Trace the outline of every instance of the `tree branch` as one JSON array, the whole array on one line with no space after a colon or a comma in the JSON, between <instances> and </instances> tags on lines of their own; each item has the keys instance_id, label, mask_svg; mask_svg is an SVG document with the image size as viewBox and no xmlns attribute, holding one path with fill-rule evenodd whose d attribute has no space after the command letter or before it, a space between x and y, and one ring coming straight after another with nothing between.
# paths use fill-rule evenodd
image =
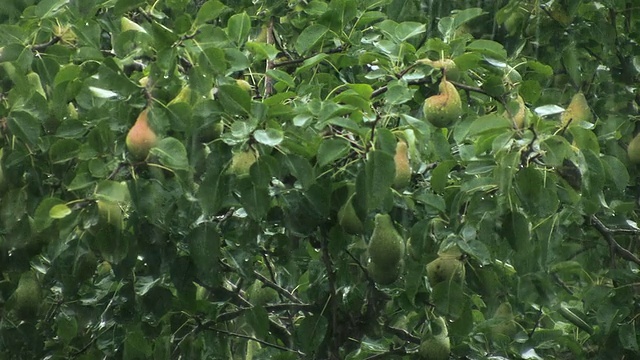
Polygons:
<instances>
[{"instance_id":1,"label":"tree branch","mask_svg":"<svg viewBox=\"0 0 640 360\"><path fill-rule=\"evenodd\" d=\"M600 220L593 214L590 218L591 223L595 228L604 238L608 243L613 254L613 253L617 254L624 259L635 263L640 265L640 259L635 255L620 245L615 239L613 235L614 231L610 229Z\"/></svg>"},{"instance_id":2,"label":"tree branch","mask_svg":"<svg viewBox=\"0 0 640 360\"><path fill-rule=\"evenodd\" d=\"M258 342L262 345L284 351L296 353L300 356L306 356L306 354L300 351L275 344L256 338L251 336L219 329L216 328L210 325L210 321L202 324L203 329L212 331L234 337L246 339L246 340Z\"/></svg>"},{"instance_id":3,"label":"tree branch","mask_svg":"<svg viewBox=\"0 0 640 360\"><path fill-rule=\"evenodd\" d=\"M57 36L53 36L50 40L44 43L32 45L31 48L32 51L37 52L44 51L49 47L57 43L61 40L61 38Z\"/></svg>"},{"instance_id":4,"label":"tree branch","mask_svg":"<svg viewBox=\"0 0 640 360\"><path fill-rule=\"evenodd\" d=\"M331 342L329 346L331 346L330 355L335 358L339 358L339 349L342 342L339 338L339 325L337 316L338 314L337 290L336 285L337 280L334 266L329 251L329 242L327 234L322 231L322 259L327 272L329 287L329 302L331 314Z\"/></svg>"},{"instance_id":5,"label":"tree branch","mask_svg":"<svg viewBox=\"0 0 640 360\"><path fill-rule=\"evenodd\" d=\"M270 280L258 272L254 270L254 275L265 285L268 287L272 288L285 297L290 300L296 303L300 304L303 302L287 290L283 288L274 282Z\"/></svg>"}]
</instances>

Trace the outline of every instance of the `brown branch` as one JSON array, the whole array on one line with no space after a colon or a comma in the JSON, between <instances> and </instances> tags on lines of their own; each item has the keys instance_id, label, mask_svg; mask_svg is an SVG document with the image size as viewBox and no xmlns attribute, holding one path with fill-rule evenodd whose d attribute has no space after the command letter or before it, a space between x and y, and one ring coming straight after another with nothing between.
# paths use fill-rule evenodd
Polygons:
<instances>
[{"instance_id":1,"label":"brown branch","mask_svg":"<svg viewBox=\"0 0 640 360\"><path fill-rule=\"evenodd\" d=\"M292 65L296 65L302 63L307 60L311 58L320 54L332 54L342 52L344 49L344 47L340 46L339 47L322 52L317 53L313 55L306 56L301 58L288 60L275 63L273 63L273 68L275 68Z\"/></svg>"},{"instance_id":2,"label":"brown branch","mask_svg":"<svg viewBox=\"0 0 640 360\"><path fill-rule=\"evenodd\" d=\"M44 51L49 47L57 43L61 40L61 38L57 36L53 36L50 40L44 43L32 45L31 48L32 51L37 52Z\"/></svg>"},{"instance_id":3,"label":"brown branch","mask_svg":"<svg viewBox=\"0 0 640 360\"><path fill-rule=\"evenodd\" d=\"M332 358L339 358L340 348L341 342L339 338L339 323L337 318L339 305L337 301L337 295L336 281L337 283L336 272L329 251L329 242L327 234L322 231L322 258L327 274L329 289L329 300L328 298L331 314L331 335L332 337L330 347L331 347L330 354Z\"/></svg>"},{"instance_id":4,"label":"brown branch","mask_svg":"<svg viewBox=\"0 0 640 360\"><path fill-rule=\"evenodd\" d=\"M303 302L294 295L274 282L270 280L258 272L254 270L254 275L266 286L271 288L275 290L280 294L292 301L299 304Z\"/></svg>"},{"instance_id":5,"label":"brown branch","mask_svg":"<svg viewBox=\"0 0 640 360\"><path fill-rule=\"evenodd\" d=\"M267 44L272 45L275 43L274 30L274 20L271 16L267 30ZM273 92L273 80L268 74L265 78L265 83L264 98L267 98L271 96ZM265 74L270 70L274 68L274 63L271 59L266 59Z\"/></svg>"},{"instance_id":6,"label":"brown branch","mask_svg":"<svg viewBox=\"0 0 640 360\"><path fill-rule=\"evenodd\" d=\"M413 335L406 331L407 330L396 328L385 324L384 328L386 331L392 334L405 341L417 344L421 344L421 340L420 338Z\"/></svg>"},{"instance_id":7,"label":"brown branch","mask_svg":"<svg viewBox=\"0 0 640 360\"><path fill-rule=\"evenodd\" d=\"M635 263L640 265L640 258L639 258L628 250L620 245L615 239L613 235L614 231L610 229L600 220L593 214L590 218L591 223L595 228L604 238L608 243L613 256L614 253L617 254L624 259Z\"/></svg>"}]
</instances>

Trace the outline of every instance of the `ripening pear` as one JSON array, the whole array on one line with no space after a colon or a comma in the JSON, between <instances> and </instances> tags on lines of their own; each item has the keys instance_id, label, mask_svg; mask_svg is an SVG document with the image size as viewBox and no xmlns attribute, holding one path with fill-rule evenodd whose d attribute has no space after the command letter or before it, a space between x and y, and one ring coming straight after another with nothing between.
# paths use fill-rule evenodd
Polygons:
<instances>
[{"instance_id":1,"label":"ripening pear","mask_svg":"<svg viewBox=\"0 0 640 360\"><path fill-rule=\"evenodd\" d=\"M151 148L156 146L158 142L158 137L148 124L148 114L149 108L145 108L139 115L136 121L126 136L126 146L130 153L135 159L142 160L147 157Z\"/></svg>"},{"instance_id":2,"label":"ripening pear","mask_svg":"<svg viewBox=\"0 0 640 360\"><path fill-rule=\"evenodd\" d=\"M229 172L239 177L248 176L251 166L255 163L257 159L255 153L251 149L247 149L249 150L237 152L233 154L230 167Z\"/></svg>"},{"instance_id":3,"label":"ripening pear","mask_svg":"<svg viewBox=\"0 0 640 360\"><path fill-rule=\"evenodd\" d=\"M593 119L593 115L591 111L584 95L582 92L578 92L573 96L571 101L566 110L562 113L561 118L561 122L563 127L569 126L571 124L576 124L582 122L591 122Z\"/></svg>"},{"instance_id":4,"label":"ripening pear","mask_svg":"<svg viewBox=\"0 0 640 360\"><path fill-rule=\"evenodd\" d=\"M432 287L443 281L453 281L460 282L464 281L465 273L464 263L459 258L453 257L444 257L440 256L431 262L426 266L427 276Z\"/></svg>"},{"instance_id":5,"label":"ripening pear","mask_svg":"<svg viewBox=\"0 0 640 360\"><path fill-rule=\"evenodd\" d=\"M385 268L375 264L376 263L370 262L367 266L367 270L370 277L377 283L381 285L389 285L397 280L404 266L403 262L401 260L395 267L391 268Z\"/></svg>"},{"instance_id":6,"label":"ripening pear","mask_svg":"<svg viewBox=\"0 0 640 360\"><path fill-rule=\"evenodd\" d=\"M241 79L236 79L236 82L239 87L246 91L250 93L252 91L252 87L248 81Z\"/></svg>"},{"instance_id":7,"label":"ripening pear","mask_svg":"<svg viewBox=\"0 0 640 360\"><path fill-rule=\"evenodd\" d=\"M519 94L516 99L519 106L517 112L514 114L510 114L506 109L502 115L508 119L513 121L514 128L519 129L523 129L526 125L526 107L523 99Z\"/></svg>"},{"instance_id":8,"label":"ripening pear","mask_svg":"<svg viewBox=\"0 0 640 360\"><path fill-rule=\"evenodd\" d=\"M628 146L627 151L629 159L632 163L636 164L640 164L640 133L639 133L632 139Z\"/></svg>"},{"instance_id":9,"label":"ripening pear","mask_svg":"<svg viewBox=\"0 0 640 360\"><path fill-rule=\"evenodd\" d=\"M454 85L446 80L446 77L443 76L439 86L440 94L429 97L425 100L423 108L426 119L435 126L440 128L449 126L462 115L462 105L460 96Z\"/></svg>"},{"instance_id":10,"label":"ripening pear","mask_svg":"<svg viewBox=\"0 0 640 360\"><path fill-rule=\"evenodd\" d=\"M418 352L419 356L423 359L428 360L445 360L449 359L451 348L450 340L448 336L448 332L445 321L442 317L438 317L434 321L440 329L439 333L429 332L422 339Z\"/></svg>"},{"instance_id":11,"label":"ripening pear","mask_svg":"<svg viewBox=\"0 0 640 360\"><path fill-rule=\"evenodd\" d=\"M393 187L397 189L401 189L406 187L409 185L411 177L411 168L409 160L408 149L407 143L403 140L399 140L396 145L396 149L394 158L395 166L395 176L394 180Z\"/></svg>"},{"instance_id":12,"label":"ripening pear","mask_svg":"<svg viewBox=\"0 0 640 360\"><path fill-rule=\"evenodd\" d=\"M374 229L371 237L369 243L368 251L371 262L382 270L389 271L399 265L400 261L404 255L405 246L403 238L399 234L393 224L391 218L388 214L376 214L374 221Z\"/></svg>"},{"instance_id":13,"label":"ripening pear","mask_svg":"<svg viewBox=\"0 0 640 360\"><path fill-rule=\"evenodd\" d=\"M13 308L18 318L25 320L36 318L42 297L42 292L40 284L34 272L29 271L22 274L19 280L18 285L12 296L14 304Z\"/></svg>"},{"instance_id":14,"label":"ripening pear","mask_svg":"<svg viewBox=\"0 0 640 360\"><path fill-rule=\"evenodd\" d=\"M167 105L169 106L178 103L182 102L187 104L191 104L194 97L193 93L190 87L188 86L184 86L181 90Z\"/></svg>"},{"instance_id":15,"label":"ripening pear","mask_svg":"<svg viewBox=\"0 0 640 360\"><path fill-rule=\"evenodd\" d=\"M353 205L353 199L354 195L352 194L342 206L339 210L337 215L340 226L348 233L353 235L360 234L364 232L364 226L362 222L358 216Z\"/></svg>"}]
</instances>

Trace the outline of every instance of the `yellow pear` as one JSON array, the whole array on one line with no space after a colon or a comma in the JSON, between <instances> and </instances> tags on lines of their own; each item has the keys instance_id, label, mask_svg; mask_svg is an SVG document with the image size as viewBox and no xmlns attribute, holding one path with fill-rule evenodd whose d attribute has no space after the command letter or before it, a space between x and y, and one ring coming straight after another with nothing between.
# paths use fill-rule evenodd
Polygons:
<instances>
[{"instance_id":1,"label":"yellow pear","mask_svg":"<svg viewBox=\"0 0 640 360\"><path fill-rule=\"evenodd\" d=\"M432 287L443 281L453 281L460 282L464 281L465 273L464 263L455 257L444 257L440 256L431 262L426 266L427 276Z\"/></svg>"},{"instance_id":2,"label":"yellow pear","mask_svg":"<svg viewBox=\"0 0 640 360\"><path fill-rule=\"evenodd\" d=\"M194 97L193 93L190 87L188 86L184 86L181 90L167 105L169 106L178 103L182 102L187 104L191 104Z\"/></svg>"},{"instance_id":3,"label":"yellow pear","mask_svg":"<svg viewBox=\"0 0 640 360\"><path fill-rule=\"evenodd\" d=\"M563 127L569 126L571 124L576 124L582 122L591 122L593 119L593 115L591 111L584 95L582 92L578 92L573 96L571 101L566 110L562 113L561 118L561 122Z\"/></svg>"},{"instance_id":4,"label":"yellow pear","mask_svg":"<svg viewBox=\"0 0 640 360\"><path fill-rule=\"evenodd\" d=\"M338 221L340 225L347 233L352 234L360 234L364 232L364 226L362 222L358 216L353 205L353 199L354 195L352 194L338 211Z\"/></svg>"},{"instance_id":5,"label":"yellow pear","mask_svg":"<svg viewBox=\"0 0 640 360\"><path fill-rule=\"evenodd\" d=\"M628 146L627 150L628 156L630 161L635 164L639 164L640 162L640 133L639 133L632 139Z\"/></svg>"},{"instance_id":6,"label":"yellow pear","mask_svg":"<svg viewBox=\"0 0 640 360\"><path fill-rule=\"evenodd\" d=\"M374 229L369 244L368 250L371 261L375 266L379 267L381 271L390 271L399 265L400 261L404 255L405 246L403 238L399 234L393 224L391 218L388 214L376 214L374 221Z\"/></svg>"},{"instance_id":7,"label":"yellow pear","mask_svg":"<svg viewBox=\"0 0 640 360\"><path fill-rule=\"evenodd\" d=\"M409 185L411 177L411 168L409 160L407 143L403 140L399 140L396 145L396 149L394 158L395 166L395 176L394 180L393 187L397 189L401 189L406 187Z\"/></svg>"},{"instance_id":8,"label":"yellow pear","mask_svg":"<svg viewBox=\"0 0 640 360\"><path fill-rule=\"evenodd\" d=\"M126 137L126 146L132 156L136 159L141 160L147 157L151 148L156 146L158 142L158 137L148 124L148 114L149 108L145 108L139 115L135 123L129 131Z\"/></svg>"},{"instance_id":9,"label":"yellow pear","mask_svg":"<svg viewBox=\"0 0 640 360\"><path fill-rule=\"evenodd\" d=\"M229 172L239 177L248 176L250 171L251 166L255 163L257 159L255 153L250 149L244 151L236 152L232 157L231 164L229 170Z\"/></svg>"},{"instance_id":10,"label":"yellow pear","mask_svg":"<svg viewBox=\"0 0 640 360\"><path fill-rule=\"evenodd\" d=\"M13 294L14 308L13 308L18 318L25 320L32 319L36 317L42 298L42 292L40 284L35 273L29 271L22 274L19 280L18 285Z\"/></svg>"},{"instance_id":11,"label":"yellow pear","mask_svg":"<svg viewBox=\"0 0 640 360\"><path fill-rule=\"evenodd\" d=\"M440 128L449 126L462 115L462 105L460 96L454 85L446 80L444 75L439 85L440 94L429 97L425 100L423 108L426 119L435 126Z\"/></svg>"}]
</instances>

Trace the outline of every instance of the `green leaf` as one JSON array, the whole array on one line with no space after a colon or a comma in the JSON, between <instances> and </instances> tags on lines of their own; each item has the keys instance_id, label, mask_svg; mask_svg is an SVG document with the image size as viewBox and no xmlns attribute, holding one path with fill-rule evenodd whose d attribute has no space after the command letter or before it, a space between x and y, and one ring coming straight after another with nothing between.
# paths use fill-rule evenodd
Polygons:
<instances>
[{"instance_id":1,"label":"green leaf","mask_svg":"<svg viewBox=\"0 0 640 360\"><path fill-rule=\"evenodd\" d=\"M237 185L237 191L236 196L248 215L253 219L257 221L261 220L267 213L270 207L270 197L268 188L255 186L249 178L243 178Z\"/></svg>"},{"instance_id":2,"label":"green leaf","mask_svg":"<svg viewBox=\"0 0 640 360\"><path fill-rule=\"evenodd\" d=\"M291 154L286 157L284 161L286 166L288 167L292 175L298 179L303 187L303 188L307 188L315 182L315 172L308 160L304 158L297 155Z\"/></svg>"},{"instance_id":3,"label":"green leaf","mask_svg":"<svg viewBox=\"0 0 640 360\"><path fill-rule=\"evenodd\" d=\"M56 16L60 12L66 10L64 7L69 3L69 0L43 0L37 3L35 10L35 15L37 18L44 19Z\"/></svg>"},{"instance_id":4,"label":"green leaf","mask_svg":"<svg viewBox=\"0 0 640 360\"><path fill-rule=\"evenodd\" d=\"M317 349L324 340L328 326L328 321L324 316L318 315L312 315L304 318L296 328L295 331L295 335L296 341L304 352L311 353Z\"/></svg>"},{"instance_id":5,"label":"green leaf","mask_svg":"<svg viewBox=\"0 0 640 360\"><path fill-rule=\"evenodd\" d=\"M244 43L247 39L249 33L251 29L251 20L249 15L245 12L239 14L235 14L231 16L228 22L227 31L229 36L235 43L240 45Z\"/></svg>"},{"instance_id":6,"label":"green leaf","mask_svg":"<svg viewBox=\"0 0 640 360\"><path fill-rule=\"evenodd\" d=\"M214 224L208 223L204 223L193 229L188 236L189 252L197 271L199 279L209 286L218 286L222 280L218 260L221 256L221 252L220 248L221 242L220 236Z\"/></svg>"},{"instance_id":7,"label":"green leaf","mask_svg":"<svg viewBox=\"0 0 640 360\"><path fill-rule=\"evenodd\" d=\"M259 142L270 147L274 147L278 145L282 142L284 138L284 133L280 130L269 128L265 130L256 130L253 134L254 138Z\"/></svg>"},{"instance_id":8,"label":"green leaf","mask_svg":"<svg viewBox=\"0 0 640 360\"><path fill-rule=\"evenodd\" d=\"M365 181L366 186L367 208L370 210L378 209L382 207L383 202L389 195L395 176L395 164L393 156L386 152L376 150L369 153L365 166L365 172L366 176Z\"/></svg>"},{"instance_id":9,"label":"green leaf","mask_svg":"<svg viewBox=\"0 0 640 360\"><path fill-rule=\"evenodd\" d=\"M495 114L484 115L479 117L474 120L471 125L468 129L468 136L472 136L482 134L482 133L497 130L512 128L513 126L512 122L506 118L500 115L493 113Z\"/></svg>"},{"instance_id":10,"label":"green leaf","mask_svg":"<svg viewBox=\"0 0 640 360\"><path fill-rule=\"evenodd\" d=\"M217 0L210 0L205 2L199 10L197 14L195 19L194 26L197 27L201 26L208 22L216 19L227 7L221 2Z\"/></svg>"},{"instance_id":11,"label":"green leaf","mask_svg":"<svg viewBox=\"0 0 640 360\"><path fill-rule=\"evenodd\" d=\"M295 44L295 48L298 53L302 55L306 54L309 50L313 49L316 45L325 35L329 30L326 26L319 24L313 24L303 30L298 37Z\"/></svg>"},{"instance_id":12,"label":"green leaf","mask_svg":"<svg viewBox=\"0 0 640 360\"><path fill-rule=\"evenodd\" d=\"M248 115L251 111L251 97L249 93L236 85L221 85L218 89L217 95L224 109L232 114L243 115Z\"/></svg>"},{"instance_id":13,"label":"green leaf","mask_svg":"<svg viewBox=\"0 0 640 360\"><path fill-rule=\"evenodd\" d=\"M60 198L49 197L42 200L36 209L34 215L34 227L36 231L40 232L44 230L50 226L55 218L51 216L52 209L58 205L66 206L64 202Z\"/></svg>"},{"instance_id":14,"label":"green leaf","mask_svg":"<svg viewBox=\"0 0 640 360\"><path fill-rule=\"evenodd\" d=\"M95 192L96 199L99 199L111 202L125 202L129 200L129 190L127 185L123 182L118 182L110 180L102 180L97 186Z\"/></svg>"},{"instance_id":15,"label":"green leaf","mask_svg":"<svg viewBox=\"0 0 640 360\"><path fill-rule=\"evenodd\" d=\"M507 59L507 53L503 46L500 43L490 40L481 39L472 41L471 43L467 45L467 50L480 53L495 59L503 61Z\"/></svg>"},{"instance_id":16,"label":"green leaf","mask_svg":"<svg viewBox=\"0 0 640 360\"><path fill-rule=\"evenodd\" d=\"M154 147L150 150L151 154L157 156L160 163L173 170L189 170L189 164L187 156L187 152L183 144L178 140L172 137L168 137L163 139Z\"/></svg>"},{"instance_id":17,"label":"green leaf","mask_svg":"<svg viewBox=\"0 0 640 360\"><path fill-rule=\"evenodd\" d=\"M295 81L293 77L287 73L283 71L275 69L274 69L267 71L267 75L278 81L284 82L288 87L290 87L294 88L295 86Z\"/></svg>"},{"instance_id":18,"label":"green leaf","mask_svg":"<svg viewBox=\"0 0 640 360\"><path fill-rule=\"evenodd\" d=\"M454 320L459 318L463 313L465 305L465 300L463 288L461 283L456 281L444 281L437 284L432 288L431 301L435 306L435 309L438 314L442 316L446 316Z\"/></svg>"},{"instance_id":19,"label":"green leaf","mask_svg":"<svg viewBox=\"0 0 640 360\"><path fill-rule=\"evenodd\" d=\"M350 143L346 140L341 138L331 138L323 140L318 149L318 163L321 168L332 163L338 159L345 156L349 151L351 147Z\"/></svg>"},{"instance_id":20,"label":"green leaf","mask_svg":"<svg viewBox=\"0 0 640 360\"><path fill-rule=\"evenodd\" d=\"M19 139L31 146L34 146L39 139L42 127L40 121L30 114L24 111L14 111L9 114L7 123L10 131Z\"/></svg>"},{"instance_id":21,"label":"green leaf","mask_svg":"<svg viewBox=\"0 0 640 360\"><path fill-rule=\"evenodd\" d=\"M61 163L73 160L75 159L79 151L81 144L79 141L72 139L61 139L53 143L49 151L49 155L52 163Z\"/></svg>"},{"instance_id":22,"label":"green leaf","mask_svg":"<svg viewBox=\"0 0 640 360\"><path fill-rule=\"evenodd\" d=\"M61 219L71 214L72 210L65 204L59 204L52 207L51 208L49 212L49 216L54 219Z\"/></svg>"}]
</instances>

